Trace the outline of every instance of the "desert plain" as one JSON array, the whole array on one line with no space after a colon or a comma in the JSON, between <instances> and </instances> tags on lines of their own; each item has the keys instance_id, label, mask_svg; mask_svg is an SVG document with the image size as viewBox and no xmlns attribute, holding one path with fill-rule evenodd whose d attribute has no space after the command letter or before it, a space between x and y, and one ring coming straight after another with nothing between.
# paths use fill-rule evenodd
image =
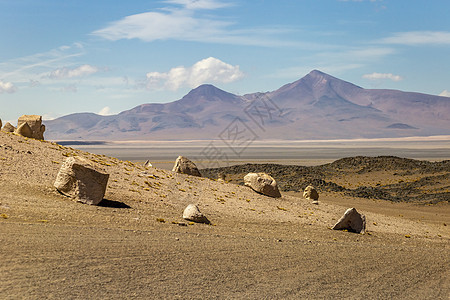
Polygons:
<instances>
[{"instance_id":1,"label":"desert plain","mask_svg":"<svg viewBox=\"0 0 450 300\"><path fill-rule=\"evenodd\" d=\"M449 173L447 151L448 141L439 146L433 145L428 152L417 146L406 157L439 162L436 167L406 170L403 163L365 172L360 165L340 167L339 172L331 172L330 165L323 167L323 181L334 183L346 189L341 191L319 187L319 205L315 205L302 197L302 189L286 187L286 178L280 178L281 198L267 197L239 184L239 172L229 175L229 181L219 182L213 177L194 177L170 171L170 153L156 161L151 169L142 167L143 158L152 159L152 154L121 156L95 147L89 152L52 142L29 139L9 133L0 132L0 294L2 299L286 299L448 299L450 295L450 238ZM98 206L81 204L58 193L53 186L58 171L65 159L71 156L85 157L111 175L104 199ZM348 156L364 155L371 156L376 152L355 151L356 146L334 146L323 156L315 155L301 158L294 152L292 157L251 154L263 152L252 149L238 163L279 163L321 165ZM392 201L368 197L357 197L348 192L359 187L395 187L396 183L414 188L414 201ZM348 207L354 207L366 217L367 226L365 235L330 229ZM193 202L211 221L211 225L188 222L182 218L183 209ZM440 195L439 201L427 198L429 194ZM378 155L397 155L392 149ZM180 146L176 148L177 155L186 155ZM219 167L227 166L230 161L222 162ZM140 151L140 145L129 147Z\"/></svg>"}]
</instances>

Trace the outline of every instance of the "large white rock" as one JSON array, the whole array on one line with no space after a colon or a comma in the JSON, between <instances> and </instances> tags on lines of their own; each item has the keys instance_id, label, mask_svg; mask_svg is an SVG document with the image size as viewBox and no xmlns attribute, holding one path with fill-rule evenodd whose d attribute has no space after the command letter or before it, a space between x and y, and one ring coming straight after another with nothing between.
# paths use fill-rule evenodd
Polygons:
<instances>
[{"instance_id":1,"label":"large white rock","mask_svg":"<svg viewBox=\"0 0 450 300\"><path fill-rule=\"evenodd\" d=\"M201 175L196 165L191 161L187 158L182 156L179 156L176 160L176 161L172 170L172 171L189 175L201 177Z\"/></svg>"},{"instance_id":2,"label":"large white rock","mask_svg":"<svg viewBox=\"0 0 450 300\"><path fill-rule=\"evenodd\" d=\"M28 138L32 138L33 136L33 132L29 125L26 123L22 123L20 126L19 125L15 131L15 133Z\"/></svg>"},{"instance_id":3,"label":"large white rock","mask_svg":"<svg viewBox=\"0 0 450 300\"><path fill-rule=\"evenodd\" d=\"M354 208L349 208L333 227L332 229L337 230L342 230L346 229L349 231L359 233L363 233L365 232L366 224L365 216L358 213L356 209Z\"/></svg>"},{"instance_id":4,"label":"large white rock","mask_svg":"<svg viewBox=\"0 0 450 300\"><path fill-rule=\"evenodd\" d=\"M89 160L77 157L68 157L62 165L56 178L54 185L58 191L65 195L73 198L80 202L88 204L95 205L102 201L106 190L109 174L106 173L98 167L93 165Z\"/></svg>"},{"instance_id":5,"label":"large white rock","mask_svg":"<svg viewBox=\"0 0 450 300\"><path fill-rule=\"evenodd\" d=\"M244 176L244 186L248 186L257 192L271 197L282 197L278 189L277 184L274 178L269 175L265 173L249 173Z\"/></svg>"},{"instance_id":6,"label":"large white rock","mask_svg":"<svg viewBox=\"0 0 450 300\"><path fill-rule=\"evenodd\" d=\"M193 204L189 204L185 209L183 213L183 218L194 222L203 223L209 224L210 222L205 215L202 214L204 213L201 213L197 205Z\"/></svg>"},{"instance_id":7,"label":"large white rock","mask_svg":"<svg viewBox=\"0 0 450 300\"><path fill-rule=\"evenodd\" d=\"M303 197L309 200L312 200L313 202L313 204L318 204L319 195L317 191L313 186L310 185L306 187L303 194Z\"/></svg>"},{"instance_id":8,"label":"large white rock","mask_svg":"<svg viewBox=\"0 0 450 300\"><path fill-rule=\"evenodd\" d=\"M32 132L32 136L31 137L36 139L43 140L44 138L43 134L44 134L45 129L45 125L42 125L42 116L38 115L23 115L18 119L17 130L18 130L22 124L27 123L30 128Z\"/></svg>"}]
</instances>

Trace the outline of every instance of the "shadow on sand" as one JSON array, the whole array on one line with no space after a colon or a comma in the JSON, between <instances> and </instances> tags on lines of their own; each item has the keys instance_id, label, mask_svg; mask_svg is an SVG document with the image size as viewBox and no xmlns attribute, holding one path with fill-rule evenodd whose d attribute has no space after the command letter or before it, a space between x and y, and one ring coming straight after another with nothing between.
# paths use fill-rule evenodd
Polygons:
<instances>
[{"instance_id":1,"label":"shadow on sand","mask_svg":"<svg viewBox=\"0 0 450 300\"><path fill-rule=\"evenodd\" d=\"M122 202L118 201L111 200L105 199L104 199L97 205L103 207L120 208L131 208L130 206Z\"/></svg>"}]
</instances>

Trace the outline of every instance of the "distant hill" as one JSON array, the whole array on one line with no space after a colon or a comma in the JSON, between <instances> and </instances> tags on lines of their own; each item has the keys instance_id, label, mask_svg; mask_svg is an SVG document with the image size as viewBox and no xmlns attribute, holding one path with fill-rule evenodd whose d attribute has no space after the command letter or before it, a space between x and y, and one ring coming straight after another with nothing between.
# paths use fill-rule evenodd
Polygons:
<instances>
[{"instance_id":1,"label":"distant hill","mask_svg":"<svg viewBox=\"0 0 450 300\"><path fill-rule=\"evenodd\" d=\"M450 135L450 98L395 90L365 89L316 70L299 80L285 85L275 91L249 94L241 96L229 93L209 84L202 85L192 90L180 100L163 104L143 104L113 116L102 116L91 113L77 113L46 121L46 139L59 140L128 140L135 139L146 140L213 139L254 139L258 138L295 140L300 139L322 139L367 138L443 135Z\"/></svg>"}]
</instances>

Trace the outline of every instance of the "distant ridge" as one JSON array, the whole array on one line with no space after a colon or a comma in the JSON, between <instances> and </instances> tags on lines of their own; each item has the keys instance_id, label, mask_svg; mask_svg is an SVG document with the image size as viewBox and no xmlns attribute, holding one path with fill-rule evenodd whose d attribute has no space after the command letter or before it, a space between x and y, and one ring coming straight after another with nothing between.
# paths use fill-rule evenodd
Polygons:
<instances>
[{"instance_id":1,"label":"distant ridge","mask_svg":"<svg viewBox=\"0 0 450 300\"><path fill-rule=\"evenodd\" d=\"M163 104L159 103L146 103L112 116L102 116L91 113L80 113L68 115L51 121L45 121L47 128L46 139L79 140L147 140L222 139L226 130L233 126L237 129L244 129L255 138L296 140L303 139L391 138L396 137L442 135L450 135L450 98L425 94L382 89L366 89L314 69L305 76L274 91L263 93L259 92L240 96L222 90L210 84L204 84L192 90L179 100Z\"/></svg>"}]
</instances>

